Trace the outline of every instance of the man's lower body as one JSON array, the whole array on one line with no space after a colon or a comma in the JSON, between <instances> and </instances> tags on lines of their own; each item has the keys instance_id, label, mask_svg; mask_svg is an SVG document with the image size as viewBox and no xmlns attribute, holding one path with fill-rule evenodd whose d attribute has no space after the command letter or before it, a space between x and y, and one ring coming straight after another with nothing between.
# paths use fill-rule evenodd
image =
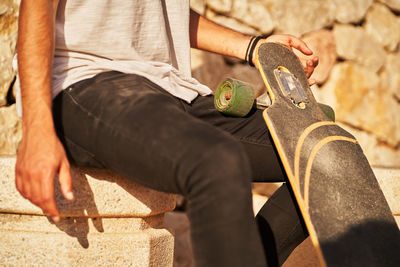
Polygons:
<instances>
[{"instance_id":1,"label":"man's lower body","mask_svg":"<svg viewBox=\"0 0 400 267\"><path fill-rule=\"evenodd\" d=\"M136 182L157 190L184 195L189 204L188 215L190 220L195 261L197 266L267 266L275 266L282 263L290 253L307 235L289 190L284 184L264 206L254 220L252 209L251 188L251 181L275 182L284 180L284 175L260 111L255 109L245 118L226 117L214 109L212 96L198 97L190 104L175 97L145 78L135 75L116 72L107 72L90 79L79 82L59 94L54 101L54 115L57 131L72 162L78 165L108 168Z\"/></svg>"}]
</instances>

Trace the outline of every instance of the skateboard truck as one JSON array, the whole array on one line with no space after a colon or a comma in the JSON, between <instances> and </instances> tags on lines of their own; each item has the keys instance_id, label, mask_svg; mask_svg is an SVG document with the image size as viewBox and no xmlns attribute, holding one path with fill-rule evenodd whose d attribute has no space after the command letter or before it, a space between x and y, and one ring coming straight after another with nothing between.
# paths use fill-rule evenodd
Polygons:
<instances>
[{"instance_id":1,"label":"skateboard truck","mask_svg":"<svg viewBox=\"0 0 400 267\"><path fill-rule=\"evenodd\" d=\"M299 108L304 109L306 104L308 100L304 91L299 81L295 75L291 73L284 67L279 67L273 71L277 80L284 96L288 98Z\"/></svg>"},{"instance_id":2,"label":"skateboard truck","mask_svg":"<svg viewBox=\"0 0 400 267\"><path fill-rule=\"evenodd\" d=\"M244 117L249 113L254 103L254 89L247 83L237 80L231 78L227 78L221 82L216 91L214 101L216 109L224 114L229 116ZM299 81L296 76L286 70L280 70L284 67L275 68L275 75L278 82L285 97L289 98L294 105L303 110L309 101ZM257 98L257 108L264 109L270 106L272 102L270 97L266 91L265 93ZM331 121L335 121L335 115L334 111L330 106L318 103L319 106L324 113Z\"/></svg>"}]
</instances>

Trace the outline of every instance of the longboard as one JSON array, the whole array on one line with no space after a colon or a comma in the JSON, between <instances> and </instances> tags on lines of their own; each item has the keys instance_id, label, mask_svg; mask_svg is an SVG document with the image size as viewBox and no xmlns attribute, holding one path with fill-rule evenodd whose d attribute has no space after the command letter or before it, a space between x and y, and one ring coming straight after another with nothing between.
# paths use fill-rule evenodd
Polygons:
<instances>
[{"instance_id":1,"label":"longboard","mask_svg":"<svg viewBox=\"0 0 400 267\"><path fill-rule=\"evenodd\" d=\"M263 115L280 157L312 241L322 266L400 266L400 232L372 170L357 141L352 135L327 118L318 105L309 87L303 67L296 55L288 48L278 44L267 43L260 46L256 53L256 63L263 79L272 104L264 110Z\"/></svg>"}]
</instances>

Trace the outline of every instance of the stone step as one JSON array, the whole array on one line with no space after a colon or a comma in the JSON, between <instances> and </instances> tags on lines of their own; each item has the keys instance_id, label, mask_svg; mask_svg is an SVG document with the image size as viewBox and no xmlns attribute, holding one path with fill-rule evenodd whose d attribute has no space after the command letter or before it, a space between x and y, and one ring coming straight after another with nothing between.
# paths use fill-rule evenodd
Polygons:
<instances>
[{"instance_id":1,"label":"stone step","mask_svg":"<svg viewBox=\"0 0 400 267\"><path fill-rule=\"evenodd\" d=\"M94 217L143 217L152 216L172 210L175 206L175 196L171 194L156 191L142 186L118 175L108 170L71 167L71 174L73 177L73 188L75 196L75 200L71 202L64 199L61 192L56 178L55 191L56 202L62 215L68 217L79 217L83 216ZM27 200L21 197L15 187L14 176L15 157L0 157L0 212L9 212L14 213L43 215L42 210Z\"/></svg>"},{"instance_id":2,"label":"stone step","mask_svg":"<svg viewBox=\"0 0 400 267\"><path fill-rule=\"evenodd\" d=\"M383 192L389 205L392 212L396 217L400 215L400 169L396 169L384 168L374 167L373 170Z\"/></svg>"},{"instance_id":3,"label":"stone step","mask_svg":"<svg viewBox=\"0 0 400 267\"><path fill-rule=\"evenodd\" d=\"M12 229L5 229L0 226L0 266L6 266L111 266L137 266L144 267L173 266L173 262L174 236L166 229L160 229L150 228L131 233L117 232L100 232L92 231L85 221L79 220L74 225L77 231L75 231L69 226L66 228L57 225L59 231L40 231L40 227L33 231L16 231ZM45 225L50 223L47 221L43 221L44 216L31 216L36 218L35 225ZM2 219L11 219L10 216L1 214ZM24 215L18 219L26 220L24 219L30 215ZM115 230L119 229L117 220ZM32 217L26 221L32 222ZM67 228L72 231L66 231Z\"/></svg>"},{"instance_id":4,"label":"stone step","mask_svg":"<svg viewBox=\"0 0 400 267\"><path fill-rule=\"evenodd\" d=\"M173 267L174 234L164 226L164 213L173 210L175 206L175 196L146 188L107 170L91 169L72 167L71 172L73 181L75 200L71 201L64 200L57 182L55 191L56 201L62 220L55 224L37 207L21 196L16 189L14 175L15 157L0 157L0 266L28 266L32 265L49 266L104 266L115 265L119 266L162 267Z\"/></svg>"}]
</instances>

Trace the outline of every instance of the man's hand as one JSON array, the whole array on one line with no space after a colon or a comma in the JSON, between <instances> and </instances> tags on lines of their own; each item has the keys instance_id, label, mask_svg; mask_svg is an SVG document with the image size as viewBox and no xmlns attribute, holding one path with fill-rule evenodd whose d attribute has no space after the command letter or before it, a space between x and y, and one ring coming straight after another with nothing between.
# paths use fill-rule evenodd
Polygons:
<instances>
[{"instance_id":1,"label":"man's hand","mask_svg":"<svg viewBox=\"0 0 400 267\"><path fill-rule=\"evenodd\" d=\"M44 213L48 214L57 222L60 216L55 203L54 194L54 176L58 174L63 194L66 199L73 199L69 164L62 146L55 133L52 112L51 81L54 50L54 40L55 18L58 0L37 0L33 1L22 0L20 7L18 39L18 66L20 77L23 114L22 123L23 137L18 150L16 169L16 187L21 194L42 209Z\"/></svg>"},{"instance_id":2,"label":"man's hand","mask_svg":"<svg viewBox=\"0 0 400 267\"><path fill-rule=\"evenodd\" d=\"M51 216L56 223L61 219L57 209L54 197L54 176L58 174L61 190L65 198L69 200L73 199L72 187L69 162L68 161L63 147L54 132L47 132L42 129L36 129L34 135L27 134L23 137L19 147L16 166L16 186L21 195L29 200L34 204L41 208L43 212Z\"/></svg>"},{"instance_id":3,"label":"man's hand","mask_svg":"<svg viewBox=\"0 0 400 267\"><path fill-rule=\"evenodd\" d=\"M248 47L251 36L237 32L233 30L217 24L191 10L190 17L190 39L192 48L195 48L220 54L226 56L235 57L242 60L246 60L246 48ZM267 39L261 39L257 44L257 46L253 53L255 52L262 43L269 42L279 43L288 47L291 49L294 48L300 51L306 55L312 55L313 53L303 41L291 35L285 34L270 35ZM309 78L318 64L318 58L314 56L311 60L307 60L302 63L308 79ZM309 84L312 85L316 82L314 79L309 79ZM253 63L254 65L255 56L253 55Z\"/></svg>"},{"instance_id":4,"label":"man's hand","mask_svg":"<svg viewBox=\"0 0 400 267\"><path fill-rule=\"evenodd\" d=\"M265 39L259 41L257 47L263 43L270 42L282 44L292 50L294 48L306 55L312 55L313 53L310 48L306 44L306 43L299 39L294 36L286 34L278 34L276 35L272 35ZM303 66L308 79L309 78L312 74L319 61L318 57L314 56L311 60L302 61ZM309 85L311 86L317 82L313 79L309 79ZM252 59L255 59L254 55Z\"/></svg>"}]
</instances>

